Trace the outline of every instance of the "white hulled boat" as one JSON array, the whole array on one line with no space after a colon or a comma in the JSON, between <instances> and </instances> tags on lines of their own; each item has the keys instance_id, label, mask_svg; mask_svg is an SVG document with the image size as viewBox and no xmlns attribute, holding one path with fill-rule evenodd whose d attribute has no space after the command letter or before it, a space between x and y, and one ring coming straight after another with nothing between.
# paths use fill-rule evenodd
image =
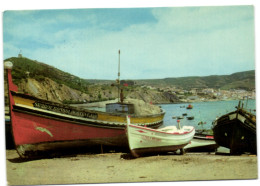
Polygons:
<instances>
[{"instance_id":1,"label":"white hulled boat","mask_svg":"<svg viewBox=\"0 0 260 186\"><path fill-rule=\"evenodd\" d=\"M138 157L145 154L153 154L163 152L171 152L175 151L179 149L183 150L183 147L187 145L191 141L195 134L195 129L191 126L176 127L177 126L169 126L159 129L152 129L147 127L139 126L130 123L130 116L127 116L127 132L128 142L131 153L134 157Z\"/></svg>"}]
</instances>

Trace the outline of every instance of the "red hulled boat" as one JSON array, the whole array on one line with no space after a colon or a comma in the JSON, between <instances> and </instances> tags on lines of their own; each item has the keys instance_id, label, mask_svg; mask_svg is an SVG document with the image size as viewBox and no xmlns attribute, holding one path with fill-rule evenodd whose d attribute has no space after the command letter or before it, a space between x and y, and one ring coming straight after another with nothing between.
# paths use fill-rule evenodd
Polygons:
<instances>
[{"instance_id":1,"label":"red hulled boat","mask_svg":"<svg viewBox=\"0 0 260 186\"><path fill-rule=\"evenodd\" d=\"M127 139L125 132L126 122L125 115L121 113L111 113L82 109L75 108L60 104L39 99L32 96L19 93L17 93L18 87L13 84L11 72L12 66L12 62L5 62L5 67L7 71L8 89L10 104L10 116L12 128L12 133L17 151L22 158L26 158L40 156L46 152L52 150L56 151L60 149L68 148L72 147L83 148L93 145L107 145L123 147L128 146ZM133 120L141 126L159 127L163 123L164 112L158 114L147 116L135 116L133 113Z\"/></svg>"}]
</instances>

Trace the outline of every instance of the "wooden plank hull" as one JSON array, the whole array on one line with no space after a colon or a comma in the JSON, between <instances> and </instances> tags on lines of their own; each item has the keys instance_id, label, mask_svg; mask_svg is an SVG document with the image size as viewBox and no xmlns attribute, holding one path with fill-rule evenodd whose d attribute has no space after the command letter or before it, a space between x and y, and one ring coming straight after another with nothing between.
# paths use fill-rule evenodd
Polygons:
<instances>
[{"instance_id":1,"label":"wooden plank hull","mask_svg":"<svg viewBox=\"0 0 260 186\"><path fill-rule=\"evenodd\" d=\"M5 140L6 149L14 149L15 147L12 134L12 130L11 125L10 118L9 116L5 116L5 138L6 142Z\"/></svg>"},{"instance_id":2,"label":"wooden plank hull","mask_svg":"<svg viewBox=\"0 0 260 186\"><path fill-rule=\"evenodd\" d=\"M146 127L142 127L131 124L127 124L127 135L128 139L129 147L133 156L137 157L141 156L145 154L175 151L179 149L181 149L190 142L193 137L195 133L195 131L194 127L189 127L185 126L180 129L176 129L175 127L172 131L170 126L162 129L155 130L157 129L151 129ZM166 132L167 130L168 129L171 131Z\"/></svg>"},{"instance_id":3,"label":"wooden plank hull","mask_svg":"<svg viewBox=\"0 0 260 186\"><path fill-rule=\"evenodd\" d=\"M250 115L246 113L242 110L237 110L221 117L215 121L213 129L214 134L214 138L218 145L221 146L225 147L230 149L231 154L241 154L245 152L249 152L255 154L256 154L257 150L256 139L256 129L255 118L253 119Z\"/></svg>"},{"instance_id":4,"label":"wooden plank hull","mask_svg":"<svg viewBox=\"0 0 260 186\"><path fill-rule=\"evenodd\" d=\"M16 145L18 152L21 157L29 157L31 154L34 155L36 151L45 151L69 147L72 145L78 146L104 144L102 145L126 146L127 144L125 133L124 129L120 128L112 128L96 127L92 126L82 123L81 124L63 120L63 121L54 119L31 115L25 113L13 112L12 123L13 133Z\"/></svg>"}]
</instances>

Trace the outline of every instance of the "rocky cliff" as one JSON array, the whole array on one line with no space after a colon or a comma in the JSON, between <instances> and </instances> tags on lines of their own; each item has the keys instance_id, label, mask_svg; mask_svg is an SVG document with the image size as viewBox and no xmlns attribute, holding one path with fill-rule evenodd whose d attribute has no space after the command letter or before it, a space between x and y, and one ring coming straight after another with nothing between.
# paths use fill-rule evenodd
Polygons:
<instances>
[{"instance_id":1,"label":"rocky cliff","mask_svg":"<svg viewBox=\"0 0 260 186\"><path fill-rule=\"evenodd\" d=\"M18 91L24 93L34 96L38 98L55 102L62 103L70 103L68 104L77 103L84 103L111 100L118 98L118 91L117 87L113 87L109 85L97 85L93 84L88 86L88 90L87 93L74 89L63 84L60 84L47 77L42 78L40 81L30 77L20 79L19 83L16 83L18 87ZM179 102L178 98L171 93L159 92L155 90L148 90L139 86L129 87L124 88L124 95L125 99L129 98L130 99L138 99L148 103L162 103ZM5 80L5 90L7 90L6 82ZM7 98L7 92L5 91L5 97Z\"/></svg>"}]
</instances>

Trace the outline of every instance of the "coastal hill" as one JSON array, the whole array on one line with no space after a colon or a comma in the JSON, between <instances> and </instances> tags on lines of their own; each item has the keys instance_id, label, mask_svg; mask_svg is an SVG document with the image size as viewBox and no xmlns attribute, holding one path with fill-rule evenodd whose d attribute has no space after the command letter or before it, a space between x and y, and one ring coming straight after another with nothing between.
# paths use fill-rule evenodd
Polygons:
<instances>
[{"instance_id":1,"label":"coastal hill","mask_svg":"<svg viewBox=\"0 0 260 186\"><path fill-rule=\"evenodd\" d=\"M13 69L12 74L14 83L18 86L20 92L26 93L42 99L44 99L61 103L77 103L92 102L112 100L118 98L118 88L110 85L116 81L106 80L83 79L41 62L23 57L13 57L5 60L13 62ZM201 90L206 88L227 90L234 89L242 89L248 91L255 90L255 72L253 69L252 71L240 72L229 75L216 76L194 77L169 78L161 79L133 80L124 80L123 84L127 84L124 88L124 97L129 98L140 99L146 102L161 103L172 103L181 102L188 96L193 96L189 91L193 89ZM205 99L215 99L213 95L204 95ZM5 92L5 97L7 97L7 93ZM6 91L6 81L5 83L5 89Z\"/></svg>"},{"instance_id":2,"label":"coastal hill","mask_svg":"<svg viewBox=\"0 0 260 186\"><path fill-rule=\"evenodd\" d=\"M192 88L207 88L222 89L226 90L233 89L240 89L251 90L255 89L255 72L256 71L253 70L249 71L239 72L229 75L214 75L201 77L197 76L186 77L174 78L156 79L146 80L137 80L137 84L142 84L154 86L160 86L158 85L166 86L173 85L179 88L185 89L188 90Z\"/></svg>"}]
</instances>

